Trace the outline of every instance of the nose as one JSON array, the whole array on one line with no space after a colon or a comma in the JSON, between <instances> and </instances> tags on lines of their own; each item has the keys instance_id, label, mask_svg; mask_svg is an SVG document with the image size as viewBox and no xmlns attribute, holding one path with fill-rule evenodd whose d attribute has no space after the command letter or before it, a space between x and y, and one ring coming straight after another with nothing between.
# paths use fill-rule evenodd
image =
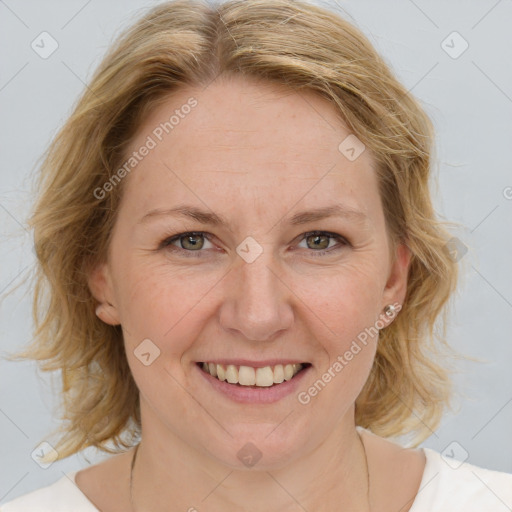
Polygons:
<instances>
[{"instance_id":1,"label":"nose","mask_svg":"<svg viewBox=\"0 0 512 512\"><path fill-rule=\"evenodd\" d=\"M273 259L272 250L266 249L251 263L247 262L240 258L228 274L225 284L225 293L220 315L220 321L221 327L239 337L243 337L249 340L258 341L273 340L280 332L290 328L293 321L293 293L285 282L283 272Z\"/></svg>"}]
</instances>

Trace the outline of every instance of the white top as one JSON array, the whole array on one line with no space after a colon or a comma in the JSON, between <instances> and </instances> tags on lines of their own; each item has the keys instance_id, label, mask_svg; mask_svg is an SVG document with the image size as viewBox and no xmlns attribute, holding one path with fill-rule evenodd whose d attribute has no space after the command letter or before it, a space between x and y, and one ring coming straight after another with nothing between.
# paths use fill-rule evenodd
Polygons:
<instances>
[{"instance_id":1,"label":"white top","mask_svg":"<svg viewBox=\"0 0 512 512\"><path fill-rule=\"evenodd\" d=\"M422 448L426 457L426 464L418 493L409 512L510 512L512 508L512 474L483 469L468 463L460 463L452 459L445 459L440 453L428 448ZM0 512L99 512L77 486L75 482L76 471L67 474L51 485L41 488L19 497L0 507Z\"/></svg>"}]
</instances>

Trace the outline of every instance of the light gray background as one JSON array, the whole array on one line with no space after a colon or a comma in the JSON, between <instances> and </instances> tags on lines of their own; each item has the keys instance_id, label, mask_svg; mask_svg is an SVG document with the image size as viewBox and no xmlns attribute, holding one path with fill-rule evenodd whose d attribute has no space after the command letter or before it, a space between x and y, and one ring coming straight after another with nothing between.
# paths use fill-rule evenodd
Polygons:
<instances>
[{"instance_id":1,"label":"light gray background","mask_svg":"<svg viewBox=\"0 0 512 512\"><path fill-rule=\"evenodd\" d=\"M457 414L445 416L441 427L422 445L441 451L446 449L476 465L512 473L512 338L512 272L510 268L512 205L511 135L512 129L512 0L452 1L401 0L395 1L340 1L321 4L334 8L364 31L407 87L422 103L435 123L437 134L439 187L435 206L442 217L464 224L454 233L469 249L461 261L465 273L455 303L449 337L452 347L488 362L461 364L461 374L454 376L457 388L466 394ZM2 49L0 73L1 145L0 176L0 292L20 282L32 270L33 258L29 235L23 227L30 204L30 175L37 166L37 161L64 120L115 34L155 2L140 0L101 2L97 0L48 1L0 0L0 45ZM30 454L56 424L51 411L56 402L48 375L37 376L34 363L12 363L0 360L0 503L57 480L65 472L87 466L86 455L92 464L106 457L91 449L42 469L33 461ZM31 298L25 285L0 303L1 351L17 350L31 338ZM43 59L31 49L31 42L45 30L58 41L59 47L48 59ZM469 49L454 59L440 45L455 30L469 43ZM444 44L457 51L462 43L451 36Z\"/></svg>"}]
</instances>

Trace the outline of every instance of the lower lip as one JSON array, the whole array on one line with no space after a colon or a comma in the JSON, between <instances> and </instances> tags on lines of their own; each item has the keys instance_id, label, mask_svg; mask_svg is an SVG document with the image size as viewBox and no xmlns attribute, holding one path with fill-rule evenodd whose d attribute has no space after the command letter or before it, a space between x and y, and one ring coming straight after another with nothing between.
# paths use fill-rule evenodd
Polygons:
<instances>
[{"instance_id":1,"label":"lower lip","mask_svg":"<svg viewBox=\"0 0 512 512\"><path fill-rule=\"evenodd\" d=\"M285 397L293 393L298 387L312 367L311 365L301 370L291 379L282 383L267 387L253 387L231 384L226 381L222 381L202 370L196 362L194 365L200 374L212 387L232 400L239 403L267 404L276 402Z\"/></svg>"}]
</instances>

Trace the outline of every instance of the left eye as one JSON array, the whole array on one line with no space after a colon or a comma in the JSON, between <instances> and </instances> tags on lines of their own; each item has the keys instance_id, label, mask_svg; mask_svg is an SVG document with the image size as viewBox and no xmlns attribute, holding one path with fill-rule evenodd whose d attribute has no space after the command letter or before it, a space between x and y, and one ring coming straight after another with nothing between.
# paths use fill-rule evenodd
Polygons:
<instances>
[{"instance_id":1,"label":"left eye","mask_svg":"<svg viewBox=\"0 0 512 512\"><path fill-rule=\"evenodd\" d=\"M204 248L205 239L211 244L209 239L211 235L204 232L188 232L175 235L164 240L160 244L159 249L168 249L174 252L181 252L188 253L187 256L198 257L202 251L200 249ZM324 255L335 251L350 244L345 238L338 234L322 231L314 231L303 234L301 241L311 244L314 249L311 251L315 257ZM334 247L329 247L332 240L336 240L340 243ZM180 247L175 246L175 242L180 242ZM197 255L190 253L198 253Z\"/></svg>"}]
</instances>

